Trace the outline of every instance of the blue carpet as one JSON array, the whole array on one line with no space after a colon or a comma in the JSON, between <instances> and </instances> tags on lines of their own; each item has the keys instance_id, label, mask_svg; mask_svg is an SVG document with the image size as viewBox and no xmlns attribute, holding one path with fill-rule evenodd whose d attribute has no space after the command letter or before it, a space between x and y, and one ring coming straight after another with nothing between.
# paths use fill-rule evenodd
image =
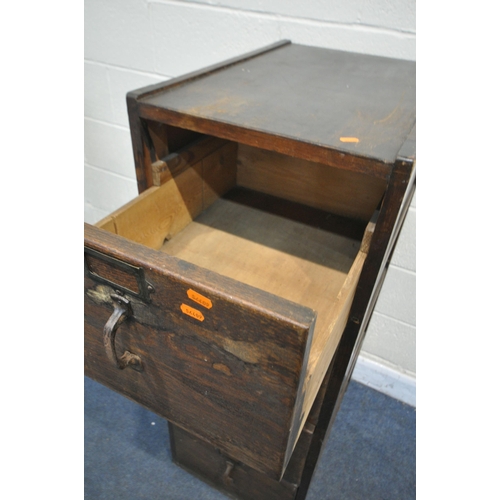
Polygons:
<instances>
[{"instance_id":1,"label":"blue carpet","mask_svg":"<svg viewBox=\"0 0 500 500\"><path fill-rule=\"evenodd\" d=\"M226 496L202 482L171 462L167 422L120 395L85 377L85 500L192 500L227 500ZM307 500L410 500L416 497L416 413L415 409L355 382L350 383L310 488Z\"/></svg>"}]
</instances>

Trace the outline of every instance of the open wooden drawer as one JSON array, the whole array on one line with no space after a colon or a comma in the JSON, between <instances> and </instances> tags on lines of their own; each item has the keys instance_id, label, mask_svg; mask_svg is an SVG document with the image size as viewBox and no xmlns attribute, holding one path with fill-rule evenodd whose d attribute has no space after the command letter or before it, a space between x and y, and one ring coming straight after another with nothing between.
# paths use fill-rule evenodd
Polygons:
<instances>
[{"instance_id":1,"label":"open wooden drawer","mask_svg":"<svg viewBox=\"0 0 500 500\"><path fill-rule=\"evenodd\" d=\"M281 478L343 331L374 228L376 211L385 190L385 180L213 137L202 136L152 166L156 184L94 226L85 226L85 367L87 375L133 399L182 428L219 448L227 455L277 479Z\"/></svg>"}]
</instances>

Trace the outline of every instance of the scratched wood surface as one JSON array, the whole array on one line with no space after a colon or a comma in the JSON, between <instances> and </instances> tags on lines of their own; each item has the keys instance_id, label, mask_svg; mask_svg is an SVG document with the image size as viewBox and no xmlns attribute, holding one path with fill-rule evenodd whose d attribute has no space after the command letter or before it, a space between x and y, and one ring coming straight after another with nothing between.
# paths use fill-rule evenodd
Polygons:
<instances>
[{"instance_id":1,"label":"scratched wood surface","mask_svg":"<svg viewBox=\"0 0 500 500\"><path fill-rule=\"evenodd\" d=\"M280 482L244 464L234 462L214 446L197 438L169 422L169 435L173 461L218 489L235 498L243 500L294 500L301 483L311 441L314 434L320 410L325 397L328 380L333 364L333 360L322 384L308 418L299 438L284 474Z\"/></svg>"},{"instance_id":2,"label":"scratched wood surface","mask_svg":"<svg viewBox=\"0 0 500 500\"><path fill-rule=\"evenodd\" d=\"M120 370L108 361L103 346L103 328L113 311L110 295L114 289L87 274L85 282L85 370L87 375L136 401L192 433L212 443L230 456L276 478L280 477L286 464L287 443L296 439L291 431L296 407L300 408L302 389L315 314L309 309L197 267L95 227L85 225L86 246L143 269L146 281L154 286L150 304L134 296L128 297L132 302L133 317L120 325L116 337L116 347L119 355L127 350L140 356L145 367L142 373L129 369ZM108 280L121 280L120 276L108 275Z\"/></svg>"},{"instance_id":3,"label":"scratched wood surface","mask_svg":"<svg viewBox=\"0 0 500 500\"><path fill-rule=\"evenodd\" d=\"M304 398L296 425L300 432L304 424L344 329L373 228L373 223L369 225L362 245L359 239L340 234L335 231L339 219L329 213L312 209L240 188L231 191L212 205L172 239L162 246L161 251L212 271L310 308L317 313L303 393ZM293 211L299 210L303 218L305 213L311 213L312 225L293 217ZM280 205L280 213L273 213L273 207ZM292 451L295 442L291 442L288 452Z\"/></svg>"},{"instance_id":4,"label":"scratched wood surface","mask_svg":"<svg viewBox=\"0 0 500 500\"><path fill-rule=\"evenodd\" d=\"M247 60L172 87L166 85L165 90L140 99L141 106L167 110L193 118L197 117L268 134L295 139L294 140L388 163L393 162L401 146L414 125L416 104L415 87L416 65L412 62L299 45L289 44Z\"/></svg>"},{"instance_id":5,"label":"scratched wood surface","mask_svg":"<svg viewBox=\"0 0 500 500\"><path fill-rule=\"evenodd\" d=\"M395 233L394 221L382 215L371 247L362 243L338 294L355 306L343 308L336 323L343 332L312 336L316 315L310 308L214 273L116 236L116 218L103 219L101 229L86 227L87 245L144 268L148 281L154 282L156 289L148 308L134 297L135 318L121 325L116 346L121 353L126 347L150 360L142 374L128 370L118 371L108 366L101 347L102 327L112 311L108 288L86 276L86 372L100 381L173 421L180 428L188 430L193 438L211 442L226 455L274 478L280 478L304 419L299 413L311 404L309 382L327 366L323 352L331 349L338 334L342 333L324 402L316 409L318 423L311 442L296 498L304 499L323 442L348 379L346 363L356 358L359 326L372 312L359 297L369 297L374 288L372 277L379 275L380 263L372 256L385 250L382 232ZM204 134L294 158L291 174L276 155L242 155L251 168L237 174L245 186L366 221L385 190L386 208L397 212L402 201L390 196L399 149L415 125L415 63L296 45L281 42L251 54L129 94L127 99L139 191L154 185L152 164L178 152ZM317 165L323 179L330 167L372 178L363 188L366 178L340 180L334 201L328 199L329 190L307 185ZM234 185L234 178L221 176L214 164L212 202ZM351 218L341 235L361 241L362 233ZM179 232L199 215L196 210L179 226ZM351 188L359 191L342 199L342 192ZM160 171L156 184L170 180ZM109 273L106 266L96 267Z\"/></svg>"}]
</instances>

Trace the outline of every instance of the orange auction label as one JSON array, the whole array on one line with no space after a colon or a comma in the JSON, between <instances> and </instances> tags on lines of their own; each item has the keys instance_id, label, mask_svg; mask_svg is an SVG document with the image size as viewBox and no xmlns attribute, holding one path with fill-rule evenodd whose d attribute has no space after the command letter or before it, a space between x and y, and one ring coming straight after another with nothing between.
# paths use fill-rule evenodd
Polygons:
<instances>
[{"instance_id":1,"label":"orange auction label","mask_svg":"<svg viewBox=\"0 0 500 500\"><path fill-rule=\"evenodd\" d=\"M340 141L346 143L357 143L359 142L359 138L355 137L340 137Z\"/></svg>"},{"instance_id":2,"label":"orange auction label","mask_svg":"<svg viewBox=\"0 0 500 500\"><path fill-rule=\"evenodd\" d=\"M212 309L212 304L211 300L195 291L191 289L187 289L187 294L190 299L208 309Z\"/></svg>"},{"instance_id":3,"label":"orange auction label","mask_svg":"<svg viewBox=\"0 0 500 500\"><path fill-rule=\"evenodd\" d=\"M205 318L201 312L183 303L180 307L181 311L185 314L199 321L204 321Z\"/></svg>"}]
</instances>

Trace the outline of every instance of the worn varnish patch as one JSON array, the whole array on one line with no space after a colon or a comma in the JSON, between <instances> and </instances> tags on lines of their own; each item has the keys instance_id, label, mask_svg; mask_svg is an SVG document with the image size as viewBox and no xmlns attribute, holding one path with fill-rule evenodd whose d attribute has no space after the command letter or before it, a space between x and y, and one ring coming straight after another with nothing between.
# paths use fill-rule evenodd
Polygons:
<instances>
[{"instance_id":1,"label":"worn varnish patch","mask_svg":"<svg viewBox=\"0 0 500 500\"><path fill-rule=\"evenodd\" d=\"M211 366L215 369L230 376L232 373L229 367L226 365L222 363L215 363Z\"/></svg>"},{"instance_id":2,"label":"worn varnish patch","mask_svg":"<svg viewBox=\"0 0 500 500\"><path fill-rule=\"evenodd\" d=\"M241 341L235 341L228 338L223 338L223 346L226 351L232 354L237 357L243 361L248 363L255 364L260 361L260 349L254 344L249 342Z\"/></svg>"},{"instance_id":3,"label":"worn varnish patch","mask_svg":"<svg viewBox=\"0 0 500 500\"><path fill-rule=\"evenodd\" d=\"M86 293L95 303L100 304L111 304L112 302L110 295L114 291L110 287L103 285L97 285L95 289L88 289Z\"/></svg>"},{"instance_id":4,"label":"worn varnish patch","mask_svg":"<svg viewBox=\"0 0 500 500\"><path fill-rule=\"evenodd\" d=\"M212 102L191 107L187 112L190 114L202 116L221 115L238 116L244 109L249 107L248 101L235 96L224 95Z\"/></svg>"}]
</instances>

